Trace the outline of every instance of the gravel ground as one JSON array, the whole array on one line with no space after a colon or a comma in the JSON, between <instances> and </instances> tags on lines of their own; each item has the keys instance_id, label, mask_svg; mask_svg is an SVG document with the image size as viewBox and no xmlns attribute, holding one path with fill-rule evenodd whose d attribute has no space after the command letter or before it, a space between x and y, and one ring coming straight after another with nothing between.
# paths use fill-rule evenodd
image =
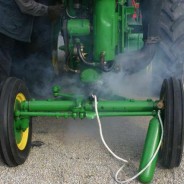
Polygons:
<instances>
[{"instance_id":1,"label":"gravel ground","mask_svg":"<svg viewBox=\"0 0 184 184\"><path fill-rule=\"evenodd\" d=\"M22 165L15 168L9 168L0 161L0 184L33 184L31 183L40 184L115 184L114 175L121 165L121 163L112 157L104 147L101 142L96 121L97 120L61 120L50 118L34 118L33 141L41 141L45 144L40 147L33 147L27 161ZM147 128L149 119L145 118L112 118L106 119L102 119L105 139L115 153L124 158L130 160L130 164L126 166L120 176L122 179L126 179L136 173L138 168ZM184 180L184 160L180 167L172 170L164 170L158 163L153 183L166 184L182 184ZM136 179L133 183L139 183Z\"/></svg>"}]
</instances>

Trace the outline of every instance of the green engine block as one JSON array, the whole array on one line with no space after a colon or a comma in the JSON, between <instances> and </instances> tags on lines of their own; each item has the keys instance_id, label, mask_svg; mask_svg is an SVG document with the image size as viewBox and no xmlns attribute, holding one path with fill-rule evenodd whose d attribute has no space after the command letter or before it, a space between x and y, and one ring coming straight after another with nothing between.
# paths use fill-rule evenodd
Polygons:
<instances>
[{"instance_id":1,"label":"green engine block","mask_svg":"<svg viewBox=\"0 0 184 184\"><path fill-rule=\"evenodd\" d=\"M58 36L60 29L64 40L64 45L61 49L65 51L65 60L64 64L68 70L77 73L81 73L81 80L84 82L93 82L99 78L101 72L107 72L119 67L115 67L115 59L118 54L124 52L125 49L130 47L132 40L134 41L133 45L142 45L136 42L141 42L139 33L132 33L132 28L130 28L129 24L132 24L132 20L136 25L140 24L138 18L137 20L133 20L132 16L135 12L135 7L131 6L127 6L127 2L122 0L117 1L113 0L102 0L84 1L80 1L80 4L74 1L70 0L65 2L66 10L66 15L62 17L63 18L53 25L53 35L54 49L52 50L57 50L56 44ZM53 63L58 63L55 65L61 65L54 53ZM133 35L133 39L129 39ZM57 51L53 52L57 54Z\"/></svg>"}]
</instances>

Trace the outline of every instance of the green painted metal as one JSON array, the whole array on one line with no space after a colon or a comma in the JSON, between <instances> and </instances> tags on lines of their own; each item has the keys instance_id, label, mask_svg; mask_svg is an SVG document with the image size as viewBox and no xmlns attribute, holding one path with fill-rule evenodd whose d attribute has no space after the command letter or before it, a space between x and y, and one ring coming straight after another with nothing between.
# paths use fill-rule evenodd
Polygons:
<instances>
[{"instance_id":1,"label":"green painted metal","mask_svg":"<svg viewBox=\"0 0 184 184\"><path fill-rule=\"evenodd\" d=\"M143 169L148 163L154 154L158 146L160 139L161 133L161 129L160 124L158 118L154 117L150 122L146 138L144 148L143 153L140 164L139 170ZM158 153L156 157L153 161L149 167L141 174L139 178L140 182L144 183L148 183L152 181L154 174L158 158Z\"/></svg>"},{"instance_id":2,"label":"green painted metal","mask_svg":"<svg viewBox=\"0 0 184 184\"><path fill-rule=\"evenodd\" d=\"M94 111L94 104L92 101L86 100L88 101L82 101L81 99L77 100L78 99L71 101L26 101L21 103L21 110L36 111L45 111L49 112L62 111L69 111L79 107L84 109L86 111ZM123 100L121 101L99 101L98 104L98 110L101 112L151 112L157 109L157 103L151 100L142 101L140 100Z\"/></svg>"},{"instance_id":3,"label":"green painted metal","mask_svg":"<svg viewBox=\"0 0 184 184\"><path fill-rule=\"evenodd\" d=\"M30 116L25 116L23 117L15 117L14 122L14 133L16 142L18 145L21 141L22 137L22 132L24 132L28 127L29 129ZM16 99L14 106L14 110L15 112L20 110L21 102L20 102L17 100Z\"/></svg>"},{"instance_id":4,"label":"green painted metal","mask_svg":"<svg viewBox=\"0 0 184 184\"><path fill-rule=\"evenodd\" d=\"M150 100L149 99L144 101L139 100L135 100L131 99L130 100L114 101L98 101L98 110L101 112L150 112L157 109L156 104L154 101ZM84 109L87 111L92 111L94 108L92 103L90 102L86 102L84 106Z\"/></svg>"},{"instance_id":5,"label":"green painted metal","mask_svg":"<svg viewBox=\"0 0 184 184\"><path fill-rule=\"evenodd\" d=\"M68 111L72 110L76 105L76 102L74 101L26 101L21 103L21 108L22 110L37 111L45 111L49 112L62 111Z\"/></svg>"},{"instance_id":6,"label":"green painted metal","mask_svg":"<svg viewBox=\"0 0 184 184\"><path fill-rule=\"evenodd\" d=\"M24 132L28 127L29 129L29 125L30 119L28 118L32 116L24 116L23 118L14 120L14 132L17 145L18 144L19 144L22 138L22 132Z\"/></svg>"},{"instance_id":7,"label":"green painted metal","mask_svg":"<svg viewBox=\"0 0 184 184\"><path fill-rule=\"evenodd\" d=\"M143 45L143 38L142 34L130 34L128 35L127 50L130 51L136 51L136 50L141 48Z\"/></svg>"},{"instance_id":8,"label":"green painted metal","mask_svg":"<svg viewBox=\"0 0 184 184\"><path fill-rule=\"evenodd\" d=\"M52 92L54 97L57 97L59 94L61 90L60 86L56 85L54 87L53 85Z\"/></svg>"},{"instance_id":9,"label":"green painted metal","mask_svg":"<svg viewBox=\"0 0 184 184\"><path fill-rule=\"evenodd\" d=\"M61 101L68 100L76 100L76 99L80 100L84 99L84 96L83 95L71 94L69 93L65 94L67 93L62 93L61 90L60 86L57 86L57 85L53 87L52 90L53 96L56 98L55 101L59 101L63 100Z\"/></svg>"},{"instance_id":10,"label":"green painted metal","mask_svg":"<svg viewBox=\"0 0 184 184\"><path fill-rule=\"evenodd\" d=\"M16 111L15 114L15 116L19 116L23 117L27 116L28 117L49 117L64 118L79 118L79 114L70 112L32 112L20 111Z\"/></svg>"},{"instance_id":11,"label":"green painted metal","mask_svg":"<svg viewBox=\"0 0 184 184\"><path fill-rule=\"evenodd\" d=\"M77 73L81 75L82 82L87 82L89 83L99 79L95 73L88 70L89 69L97 70L100 75L104 68L99 66L102 64L106 64L106 62L115 60L117 54L122 53L127 49L132 48L132 44L139 47L141 46L140 42L141 38L139 34L133 35L129 26L132 20L132 16L135 12L135 8L131 6L127 6L127 0L94 0L93 2L85 0L81 0L80 3L81 4L79 9L75 7L75 3L79 3L72 0L63 0L66 7L66 16L63 22L61 19L55 22L57 23L53 23L53 31L52 35L53 47L52 45L53 55L52 60L54 64L58 62L56 53L57 49L57 41L59 30L65 29L61 32L65 33L67 44L59 48L67 52L68 56L66 62L65 60L66 68L70 71ZM81 51L84 58L84 60L77 56L76 45L81 45L82 47ZM95 63L96 61L97 65L91 66L86 66L86 63ZM67 25L65 25L65 19L67 21ZM75 42L79 39L78 43ZM85 59L88 62L84 62ZM83 14L81 15L81 10Z\"/></svg>"},{"instance_id":12,"label":"green painted metal","mask_svg":"<svg viewBox=\"0 0 184 184\"><path fill-rule=\"evenodd\" d=\"M154 111L150 112L99 112L99 117L103 118L104 117L120 117L124 116L129 117L133 117L148 116L152 116L156 115L156 112ZM96 117L96 113L92 112L86 112L86 118L91 119L95 119Z\"/></svg>"},{"instance_id":13,"label":"green painted metal","mask_svg":"<svg viewBox=\"0 0 184 184\"><path fill-rule=\"evenodd\" d=\"M97 116L96 115L94 108L94 102L90 100L85 100L82 96L74 99L70 96L63 97L71 100L60 100L36 101L25 101L21 103L20 108L21 109L15 110L15 116L18 118L22 117L41 116L59 117L70 118L82 118L80 119L86 118L93 119ZM153 116L156 114L157 106L157 102L147 99L149 100L136 100L130 99L132 100L125 99L127 100L107 101L98 100L98 107L99 115L100 117L129 116ZM60 94L60 90L57 86L53 90L56 96Z\"/></svg>"},{"instance_id":14,"label":"green painted metal","mask_svg":"<svg viewBox=\"0 0 184 184\"><path fill-rule=\"evenodd\" d=\"M16 110L15 115L19 117L19 116L24 117L48 117L65 118L70 118L77 119L75 118L85 119L83 118L91 119L95 119L96 117L96 113L94 112L83 111L79 109L74 112L35 112L17 111ZM156 112L154 111L150 112L99 112L99 116L102 117L119 117L124 116L128 117L133 116L137 117L144 116L152 116L156 115Z\"/></svg>"},{"instance_id":15,"label":"green painted metal","mask_svg":"<svg viewBox=\"0 0 184 184\"><path fill-rule=\"evenodd\" d=\"M65 0L66 2L67 7L67 11L70 16L75 17L76 15L76 13L73 6L73 0Z\"/></svg>"},{"instance_id":16,"label":"green painted metal","mask_svg":"<svg viewBox=\"0 0 184 184\"><path fill-rule=\"evenodd\" d=\"M94 50L93 52L94 60L99 62L101 57L101 53L105 53L105 60L108 61L114 60L115 56L115 52L117 44L117 32L118 34L117 25L118 23L117 18L117 14L115 10L116 8L116 2L113 0L95 0L94 3L95 7L94 5L93 24L93 30Z\"/></svg>"},{"instance_id":17,"label":"green painted metal","mask_svg":"<svg viewBox=\"0 0 184 184\"><path fill-rule=\"evenodd\" d=\"M70 19L72 20L68 20L67 27L68 34L71 36L86 36L90 34L90 24L89 20L85 19Z\"/></svg>"},{"instance_id":18,"label":"green painted metal","mask_svg":"<svg viewBox=\"0 0 184 184\"><path fill-rule=\"evenodd\" d=\"M100 77L100 73L95 69L90 68L88 69L83 70L80 76L81 81L87 83L92 83L97 81Z\"/></svg>"},{"instance_id":19,"label":"green painted metal","mask_svg":"<svg viewBox=\"0 0 184 184\"><path fill-rule=\"evenodd\" d=\"M118 37L118 41L117 39L118 43L118 53L123 53L124 51L124 35L125 37L124 32L124 28L123 30L124 26L124 20L123 22L124 18L124 13L123 4L125 3L121 3L123 2L119 0L118 3L117 9L118 9L117 17L118 21L118 31L119 29Z\"/></svg>"}]
</instances>

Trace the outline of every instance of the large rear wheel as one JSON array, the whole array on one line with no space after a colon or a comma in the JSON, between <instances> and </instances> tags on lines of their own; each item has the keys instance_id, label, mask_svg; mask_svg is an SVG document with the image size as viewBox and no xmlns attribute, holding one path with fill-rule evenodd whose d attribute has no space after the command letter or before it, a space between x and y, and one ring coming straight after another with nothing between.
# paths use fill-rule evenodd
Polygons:
<instances>
[{"instance_id":1,"label":"large rear wheel","mask_svg":"<svg viewBox=\"0 0 184 184\"><path fill-rule=\"evenodd\" d=\"M153 74L156 82L161 84L163 78L168 78L170 75L183 80L184 78L184 25L184 1L178 0L164 0L163 3L160 19L160 35L161 41L159 45L159 50L157 59L153 61L154 72Z\"/></svg>"},{"instance_id":2,"label":"large rear wheel","mask_svg":"<svg viewBox=\"0 0 184 184\"><path fill-rule=\"evenodd\" d=\"M52 37L51 35L52 41L52 64L55 74L58 75L64 72L65 62L65 52L61 50L61 47L64 47L64 42L63 38L61 34L60 25L60 20L57 21L52 23Z\"/></svg>"}]
</instances>

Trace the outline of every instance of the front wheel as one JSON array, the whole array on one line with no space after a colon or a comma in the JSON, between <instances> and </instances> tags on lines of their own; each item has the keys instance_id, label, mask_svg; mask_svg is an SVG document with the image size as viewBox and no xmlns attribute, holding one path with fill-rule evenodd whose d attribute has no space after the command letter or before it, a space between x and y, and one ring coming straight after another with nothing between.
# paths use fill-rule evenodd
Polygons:
<instances>
[{"instance_id":1,"label":"front wheel","mask_svg":"<svg viewBox=\"0 0 184 184\"><path fill-rule=\"evenodd\" d=\"M172 168L177 167L180 165L182 158L183 149L184 127L184 96L183 89L181 81L174 78L171 78L167 80L164 80L161 91L160 98L161 100L164 104L164 108L162 111L161 115L163 120L164 128L164 134L163 141L160 154L161 158L161 163L163 167L171 169Z\"/></svg>"},{"instance_id":2,"label":"front wheel","mask_svg":"<svg viewBox=\"0 0 184 184\"><path fill-rule=\"evenodd\" d=\"M31 118L25 117L23 117L19 118L15 116L15 110L19 110L20 108L20 103L24 101L29 100L29 94L27 89L23 81L15 78L8 78L5 82L3 86L0 98L0 152L2 159L8 166L12 167L17 166L24 163L28 156L31 147L32 127L32 123Z\"/></svg>"}]
</instances>

